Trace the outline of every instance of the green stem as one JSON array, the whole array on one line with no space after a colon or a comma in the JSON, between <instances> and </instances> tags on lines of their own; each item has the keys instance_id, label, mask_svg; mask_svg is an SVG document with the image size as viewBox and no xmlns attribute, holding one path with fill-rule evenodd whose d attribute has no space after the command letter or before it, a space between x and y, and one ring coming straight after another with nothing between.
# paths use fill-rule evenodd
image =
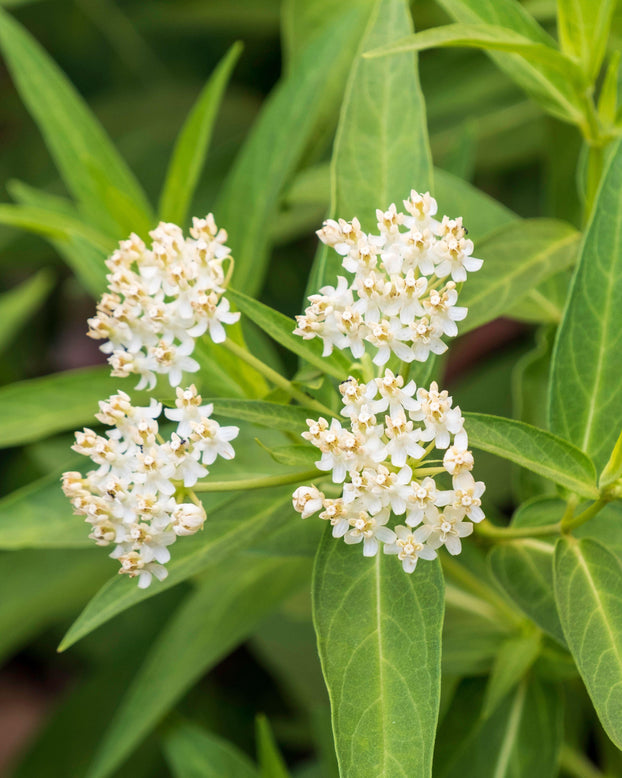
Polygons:
<instances>
[{"instance_id":1,"label":"green stem","mask_svg":"<svg viewBox=\"0 0 622 778\"><path fill-rule=\"evenodd\" d=\"M453 557L444 554L441 558L442 567L445 573L476 595L493 605L513 625L523 624L525 619L519 614L495 591L488 585L462 565L457 562Z\"/></svg>"},{"instance_id":2,"label":"green stem","mask_svg":"<svg viewBox=\"0 0 622 778\"><path fill-rule=\"evenodd\" d=\"M590 506L585 510L576 516L565 516L561 523L562 532L569 532L596 516L609 501L607 498L601 498Z\"/></svg>"},{"instance_id":3,"label":"green stem","mask_svg":"<svg viewBox=\"0 0 622 778\"><path fill-rule=\"evenodd\" d=\"M599 770L581 753L567 744L563 744L560 756L560 767L567 773L575 778L604 778L603 773Z\"/></svg>"},{"instance_id":4,"label":"green stem","mask_svg":"<svg viewBox=\"0 0 622 778\"><path fill-rule=\"evenodd\" d=\"M272 384L288 393L291 397L295 399L303 406L325 415L339 418L338 414L293 386L292 382L282 376L278 373L238 344L228 338L222 345L232 353L268 379Z\"/></svg>"},{"instance_id":5,"label":"green stem","mask_svg":"<svg viewBox=\"0 0 622 778\"><path fill-rule=\"evenodd\" d=\"M403 378L405 384L407 384L409 377L411 367L411 363L402 361L400 363L399 375Z\"/></svg>"},{"instance_id":6,"label":"green stem","mask_svg":"<svg viewBox=\"0 0 622 778\"><path fill-rule=\"evenodd\" d=\"M429 475L431 476L446 472L448 471L443 467L429 467L427 468L420 468L415 470L413 474L415 476L421 476L421 475L425 476Z\"/></svg>"},{"instance_id":7,"label":"green stem","mask_svg":"<svg viewBox=\"0 0 622 778\"><path fill-rule=\"evenodd\" d=\"M484 537L501 540L509 540L559 534L561 530L561 522L539 526L521 527L502 527L496 526L486 520L475 525L475 531Z\"/></svg>"},{"instance_id":8,"label":"green stem","mask_svg":"<svg viewBox=\"0 0 622 778\"><path fill-rule=\"evenodd\" d=\"M193 492L213 492L247 490L265 488L296 483L309 480L326 475L315 469L302 472L290 473L272 476L263 476L245 479L218 481L207 481L197 483L193 488Z\"/></svg>"}]
</instances>

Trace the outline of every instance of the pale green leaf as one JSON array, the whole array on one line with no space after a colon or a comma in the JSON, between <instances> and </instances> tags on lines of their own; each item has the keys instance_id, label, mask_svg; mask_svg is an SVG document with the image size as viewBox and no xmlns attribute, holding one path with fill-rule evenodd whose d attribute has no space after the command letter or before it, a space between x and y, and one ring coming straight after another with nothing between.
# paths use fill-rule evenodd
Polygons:
<instances>
[{"instance_id":1,"label":"pale green leaf","mask_svg":"<svg viewBox=\"0 0 622 778\"><path fill-rule=\"evenodd\" d=\"M557 325L561 322L571 277L571 270L565 270L550 276L544 281L521 297L506 313L508 317L531 323L553 324Z\"/></svg>"},{"instance_id":2,"label":"pale green leaf","mask_svg":"<svg viewBox=\"0 0 622 778\"><path fill-rule=\"evenodd\" d=\"M618 95L618 78L621 55L619 50L613 52L610 59L599 95L598 99L597 108L598 113L605 125L613 125L616 119Z\"/></svg>"},{"instance_id":3,"label":"pale green leaf","mask_svg":"<svg viewBox=\"0 0 622 778\"><path fill-rule=\"evenodd\" d=\"M314 447L307 445L294 444L287 446L282 446L274 448L266 448L271 457L278 463L290 466L298 466L311 467L318 459L318 451Z\"/></svg>"},{"instance_id":4,"label":"pale green leaf","mask_svg":"<svg viewBox=\"0 0 622 778\"><path fill-rule=\"evenodd\" d=\"M609 457L619 433L619 422L622 418L622 383L619 378L622 361L622 328L619 323L622 306L622 242L620 238L622 227L622 141L616 144L602 183L584 239L563 320L557 336L552 365L549 414L551 430L572 442L592 457L598 470L603 468Z\"/></svg>"},{"instance_id":5,"label":"pale green leaf","mask_svg":"<svg viewBox=\"0 0 622 778\"><path fill-rule=\"evenodd\" d=\"M589 81L593 81L597 76L605 54L611 23L616 6L616 0L599 0L595 3L591 0L557 0L557 15L558 33L561 45L563 51L580 61L582 67L585 71Z\"/></svg>"},{"instance_id":6,"label":"pale green leaf","mask_svg":"<svg viewBox=\"0 0 622 778\"><path fill-rule=\"evenodd\" d=\"M140 209L148 221L153 221L149 204L140 186L79 94L44 50L23 28L4 11L0 11L0 47L20 94L41 130L47 145L68 188L95 224L122 237L135 227L129 224L118 224L107 211L108 205L100 196L100 185L94 173L109 182L111 186L123 193Z\"/></svg>"},{"instance_id":7,"label":"pale green leaf","mask_svg":"<svg viewBox=\"0 0 622 778\"><path fill-rule=\"evenodd\" d=\"M71 617L79 607L85 596L90 596L105 579L109 561L95 549L75 551L50 551L36 550L4 552L0 555L0 662L24 643L60 618Z\"/></svg>"},{"instance_id":8,"label":"pale green leaf","mask_svg":"<svg viewBox=\"0 0 622 778\"><path fill-rule=\"evenodd\" d=\"M198 573L219 563L222 559L249 548L270 533L275 531L292 519L291 496L292 489L272 489L240 494L227 502L216 501L217 509L212 514L210 510L210 500L205 500L208 517L202 532L187 538L175 548L175 553L167 566L168 576L163 582L155 583L147 589L139 589L135 581L117 576L107 583L88 604L62 640L59 650L64 650L119 613L136 604L157 594Z\"/></svg>"},{"instance_id":9,"label":"pale green leaf","mask_svg":"<svg viewBox=\"0 0 622 778\"><path fill-rule=\"evenodd\" d=\"M214 415L245 421L261 426L293 432L306 429L306 420L309 416L309 412L297 406L269 402L250 400L243 400L211 399L207 398L204 403L214 403Z\"/></svg>"},{"instance_id":10,"label":"pale green leaf","mask_svg":"<svg viewBox=\"0 0 622 778\"><path fill-rule=\"evenodd\" d=\"M205 159L210 142L215 119L228 81L242 51L242 44L236 43L229 50L212 74L187 118L177 139L166 175L159 205L159 215L162 220L181 225L185 224L194 193Z\"/></svg>"},{"instance_id":11,"label":"pale green leaf","mask_svg":"<svg viewBox=\"0 0 622 778\"><path fill-rule=\"evenodd\" d=\"M469 308L468 316L460 329L463 333L473 329L510 311L523 296L548 277L569 266L574 262L580 235L574 228L563 222L545 219L518 221L501 228L476 245L475 254L485 260L480 271L470 274L460 294L460 304Z\"/></svg>"},{"instance_id":12,"label":"pale green leaf","mask_svg":"<svg viewBox=\"0 0 622 778\"><path fill-rule=\"evenodd\" d=\"M256 724L256 735L259 767L261 778L289 778L290 774L280 753L272 731L266 716L262 715L257 717Z\"/></svg>"},{"instance_id":13,"label":"pale green leaf","mask_svg":"<svg viewBox=\"0 0 622 778\"><path fill-rule=\"evenodd\" d=\"M553 595L553 548L551 544L535 538L517 540L497 545L490 551L489 560L492 573L502 588L523 612L542 629L563 645L565 642Z\"/></svg>"},{"instance_id":14,"label":"pale green leaf","mask_svg":"<svg viewBox=\"0 0 622 778\"><path fill-rule=\"evenodd\" d=\"M439 731L435 761L435 778L528 778L533 775L542 778L557 778L558 762L563 733L563 708L558 690L531 678L520 683L513 693L507 696L487 720L477 716L478 695L473 690L473 680L461 686Z\"/></svg>"},{"instance_id":15,"label":"pale green leaf","mask_svg":"<svg viewBox=\"0 0 622 778\"><path fill-rule=\"evenodd\" d=\"M11 290L0 295L0 351L4 350L19 330L38 309L48 295L53 285L53 279L50 273L44 269Z\"/></svg>"},{"instance_id":16,"label":"pale green leaf","mask_svg":"<svg viewBox=\"0 0 622 778\"><path fill-rule=\"evenodd\" d=\"M90 529L79 516L73 515L71 506L60 488L60 477L56 473L51 476L47 476L19 489L0 499L0 549L38 548L68 548L91 547L93 542L88 537Z\"/></svg>"},{"instance_id":17,"label":"pale green leaf","mask_svg":"<svg viewBox=\"0 0 622 778\"><path fill-rule=\"evenodd\" d=\"M538 630L531 630L525 634L521 634L510 638L501 646L495 660L486 689L482 711L482 716L486 718L494 713L503 698L513 690L521 681L538 656L541 647L540 634Z\"/></svg>"},{"instance_id":18,"label":"pale green leaf","mask_svg":"<svg viewBox=\"0 0 622 778\"><path fill-rule=\"evenodd\" d=\"M295 321L264 304L232 289L228 289L227 295L240 311L277 342L322 371L339 380L344 380L349 376L350 362L339 350L334 350L330 357L322 357L323 347L319 339L303 340L300 336L292 334L297 325Z\"/></svg>"},{"instance_id":19,"label":"pale green leaf","mask_svg":"<svg viewBox=\"0 0 622 778\"><path fill-rule=\"evenodd\" d=\"M582 122L582 110L577 105L577 92L566 77L556 69L532 64L518 54L491 51L490 55L499 67L528 94L538 102L548 111L559 118L576 123ZM518 0L439 0L441 6L458 22L466 24L486 24L500 26L530 40L535 44L554 48L555 42L538 24Z\"/></svg>"},{"instance_id":20,"label":"pale green leaf","mask_svg":"<svg viewBox=\"0 0 622 778\"><path fill-rule=\"evenodd\" d=\"M500 26L483 24L473 25L461 23L432 28L367 52L366 56L371 58L397 54L409 51L420 51L443 46L462 46L507 52L519 55L532 65L543 66L565 77L580 88L582 81L582 73L573 60L560 53L557 49L542 43L536 43L522 35Z\"/></svg>"},{"instance_id":21,"label":"pale green leaf","mask_svg":"<svg viewBox=\"0 0 622 778\"><path fill-rule=\"evenodd\" d=\"M568 442L548 432L514 420L477 413L464 413L465 425L471 446L507 459L552 481L584 497L598 498L594 465L588 457Z\"/></svg>"},{"instance_id":22,"label":"pale green leaf","mask_svg":"<svg viewBox=\"0 0 622 778\"><path fill-rule=\"evenodd\" d=\"M358 29L355 15L347 14L333 20L326 30L307 47L296 69L280 82L267 102L249 137L241 150L225 183L215 210L217 220L226 227L235 262L234 283L241 290L252 294L260 288L266 271L270 234L267 226L277 211L281 192L298 165L315 128L317 116L322 113L326 91L330 86L335 75L350 58L348 42Z\"/></svg>"},{"instance_id":23,"label":"pale green leaf","mask_svg":"<svg viewBox=\"0 0 622 778\"><path fill-rule=\"evenodd\" d=\"M0 388L0 448L39 440L59 431L74 430L83 425L94 423L94 415L98 410L98 401L103 400L121 388L126 388L124 379L110 377L108 368L85 368L63 372L40 378L25 380ZM148 397L145 392L131 393L137 402Z\"/></svg>"},{"instance_id":24,"label":"pale green leaf","mask_svg":"<svg viewBox=\"0 0 622 778\"><path fill-rule=\"evenodd\" d=\"M438 201L439 210L440 214L446 214L452 218L462 216L465 225L468 229L469 237L476 242L476 255L480 257L478 240L492 231L518 220L518 216L509 209L485 193L454 175L439 168L434 168L434 189L432 193Z\"/></svg>"},{"instance_id":25,"label":"pale green leaf","mask_svg":"<svg viewBox=\"0 0 622 778\"><path fill-rule=\"evenodd\" d=\"M185 724L177 726L165 739L164 746L166 755L174 778L226 778L259 778L259 774L249 759L235 747L227 741L194 725Z\"/></svg>"},{"instance_id":26,"label":"pale green leaf","mask_svg":"<svg viewBox=\"0 0 622 778\"><path fill-rule=\"evenodd\" d=\"M601 487L609 485L622 478L622 430L619 436L608 460L600 476L599 483Z\"/></svg>"},{"instance_id":27,"label":"pale green leaf","mask_svg":"<svg viewBox=\"0 0 622 778\"><path fill-rule=\"evenodd\" d=\"M340 773L351 778L386 775L397 775L425 777L431 775L433 744L440 699L440 646L443 615L443 581L439 562L422 561L412 575L404 573L397 559L380 553L374 558L365 558L360 547L351 547L332 537L328 531L324 536L317 555L313 584L314 618L323 670L331 701L333 723Z\"/></svg>"},{"instance_id":28,"label":"pale green leaf","mask_svg":"<svg viewBox=\"0 0 622 778\"><path fill-rule=\"evenodd\" d=\"M121 702L114 718L101 743L88 774L88 778L103 778L113 773L193 684L248 635L259 621L309 577L309 565L301 564L300 560L251 558L247 554L223 561L211 571L192 596L186 599L163 629Z\"/></svg>"},{"instance_id":29,"label":"pale green leaf","mask_svg":"<svg viewBox=\"0 0 622 778\"><path fill-rule=\"evenodd\" d=\"M555 551L555 595L560 619L568 645L605 731L618 748L622 748L622 563L600 543L587 539L577 540L569 536L558 540Z\"/></svg>"},{"instance_id":30,"label":"pale green leaf","mask_svg":"<svg viewBox=\"0 0 622 778\"><path fill-rule=\"evenodd\" d=\"M46 236L59 255L64 259L88 291L94 296L99 296L106 287L105 269L104 260L113 248L113 242L106 240L105 245L101 235L96 244L78 234L84 227L80 227L78 231L73 233L66 233L61 237L54 237L53 233ZM51 214L59 214L72 220L80 220L79 213L75 206L67 199L32 187L20 181L13 180L6 186L12 197L20 204L50 212L49 218L55 226L59 220Z\"/></svg>"},{"instance_id":31,"label":"pale green leaf","mask_svg":"<svg viewBox=\"0 0 622 778\"><path fill-rule=\"evenodd\" d=\"M331 164L331 217L349 219L357 216L364 229L376 228L376 208L387 208L391 202L399 202L409 196L411 189L423 192L432 188L432 167L427 132L424 100L419 83L416 61L412 53L375 60L365 59L362 54L370 49L396 40L412 31L412 21L408 5L401 0L376 0L356 57L353 63L344 97ZM331 249L323 247L316 259L308 288L314 292L326 283L333 284L340 272L341 258Z\"/></svg>"}]
</instances>

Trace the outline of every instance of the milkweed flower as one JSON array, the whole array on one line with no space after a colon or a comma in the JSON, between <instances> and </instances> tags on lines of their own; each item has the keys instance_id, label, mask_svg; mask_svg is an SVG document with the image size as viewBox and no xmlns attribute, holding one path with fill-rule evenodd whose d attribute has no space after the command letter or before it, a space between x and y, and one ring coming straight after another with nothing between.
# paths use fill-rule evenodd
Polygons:
<instances>
[{"instance_id":1,"label":"milkweed flower","mask_svg":"<svg viewBox=\"0 0 622 778\"><path fill-rule=\"evenodd\" d=\"M138 586L143 589L150 585L153 577L162 580L167 576L166 564L170 559L169 548L179 536L194 534L202 528L207 516L200 501L187 501L187 494L197 481L209 473L205 464L210 464L219 456L230 460L235 454L230 442L240 433L237 426L222 427L211 416L213 405L202 405L201 397L193 384L187 389L177 388L176 408L164 410L164 416L178 424L168 441L162 438L158 420L162 414L162 404L152 399L148 407L133 406L127 393L121 392L99 403L100 411L94 418L110 427L103 436L88 428L76 433L75 451L90 458L96 467L83 476L78 472L65 472L62 477L63 490L78 515L83 515L91 528L90 538L99 546L114 546L110 556L120 562L120 573L138 578Z\"/></svg>"},{"instance_id":2,"label":"milkweed flower","mask_svg":"<svg viewBox=\"0 0 622 778\"><path fill-rule=\"evenodd\" d=\"M362 543L364 556L375 556L382 546L385 553L396 555L406 573L412 573L419 559L431 560L443 545L451 555L461 552L461 539L472 533L473 525L484 518L480 500L486 486L472 477L473 460L460 408L454 407L452 398L435 383L425 390L386 369L381 377L362 384L351 376L340 385L343 404L342 414L349 423L349 429L338 420L309 419L302 437L318 449L321 455L315 466L331 475L333 483L342 485L341 496L331 499L315 486L299 486L293 494L293 507L304 519L317 514L332 525L332 535L350 544ZM437 455L430 466L434 449L444 452L442 466L435 466L441 460ZM403 517L402 522L392 526L392 517Z\"/></svg>"},{"instance_id":3,"label":"milkweed flower","mask_svg":"<svg viewBox=\"0 0 622 778\"><path fill-rule=\"evenodd\" d=\"M197 372L200 364L192 357L196 338L206 333L218 344L226 339L224 326L237 322L241 314L231 312L225 295L227 279L223 265L232 262L230 250L225 244L227 233L216 226L213 216L209 214L205 219L195 218L188 238L177 225L161 222L150 234L152 241L150 249L135 233L120 244L118 249L106 260L108 289L98 304L96 316L88 320L90 338L107 341L99 348L106 354L114 376L124 377L134 373L140 376L137 388L154 388L158 374L167 375L170 385L176 387L181 383L183 374Z\"/></svg>"},{"instance_id":4,"label":"milkweed flower","mask_svg":"<svg viewBox=\"0 0 622 778\"><path fill-rule=\"evenodd\" d=\"M441 354L448 348L443 337L455 337L458 332L457 323L466 317L467 309L458 305L458 284L467 280L467 273L479 270L483 261L472 256L473 248L461 218L436 220L437 202L427 193L422 195L412 190L409 198L403 201L406 213L398 212L394 203L385 211L377 210L378 234L363 233L359 220L327 220L318 232L319 239L341 255L343 269L354 276L350 282L343 276L338 277L336 286L325 286L308 298L310 304L303 315L297 316L297 326L294 332L305 339L320 338L324 345L323 356L331 355L333 349L349 348L355 360L363 357L366 342L377 350L372 361L382 368L394 353L403 362L424 361L432 354Z\"/></svg>"}]
</instances>

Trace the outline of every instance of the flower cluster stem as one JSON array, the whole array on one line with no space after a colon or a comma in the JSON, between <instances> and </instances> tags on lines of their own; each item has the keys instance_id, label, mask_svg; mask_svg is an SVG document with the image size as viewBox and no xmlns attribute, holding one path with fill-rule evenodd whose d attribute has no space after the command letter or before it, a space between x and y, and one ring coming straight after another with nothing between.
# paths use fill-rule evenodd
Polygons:
<instances>
[{"instance_id":1,"label":"flower cluster stem","mask_svg":"<svg viewBox=\"0 0 622 778\"><path fill-rule=\"evenodd\" d=\"M482 536L488 538L495 540L510 540L559 534L561 530L561 522L538 526L512 527L502 527L496 526L487 520L475 525L475 531Z\"/></svg>"},{"instance_id":2,"label":"flower cluster stem","mask_svg":"<svg viewBox=\"0 0 622 778\"><path fill-rule=\"evenodd\" d=\"M316 469L302 472L288 473L272 476L263 476L243 479L218 481L211 480L203 482L198 482L193 488L193 492L213 492L236 491L266 488L297 483L303 481L310 480L325 475Z\"/></svg>"},{"instance_id":3,"label":"flower cluster stem","mask_svg":"<svg viewBox=\"0 0 622 778\"><path fill-rule=\"evenodd\" d=\"M598 514L609 501L607 498L601 498L595 502L585 510L576 516L565 516L561 523L561 528L562 532L569 532L585 523Z\"/></svg>"},{"instance_id":4,"label":"flower cluster stem","mask_svg":"<svg viewBox=\"0 0 622 778\"><path fill-rule=\"evenodd\" d=\"M296 388L292 382L282 376L248 351L229 338L227 338L222 345L232 353L269 380L275 386L283 390L305 407L316 411L322 414L338 418L337 414L329 408Z\"/></svg>"}]
</instances>

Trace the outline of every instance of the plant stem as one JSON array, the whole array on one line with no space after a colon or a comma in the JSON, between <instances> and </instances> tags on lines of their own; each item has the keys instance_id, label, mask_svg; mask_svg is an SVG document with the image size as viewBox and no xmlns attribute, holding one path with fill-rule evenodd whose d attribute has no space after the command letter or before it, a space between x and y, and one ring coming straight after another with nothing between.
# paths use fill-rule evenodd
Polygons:
<instances>
[{"instance_id":1,"label":"plant stem","mask_svg":"<svg viewBox=\"0 0 622 778\"><path fill-rule=\"evenodd\" d=\"M441 561L444 572L467 589L481 598L490 603L500 612L501 612L512 625L524 624L525 619L519 614L490 586L472 573L452 557L447 555L442 555Z\"/></svg>"},{"instance_id":2,"label":"plant stem","mask_svg":"<svg viewBox=\"0 0 622 778\"><path fill-rule=\"evenodd\" d=\"M481 535L492 539L507 540L560 534L561 529L561 522L546 525L526 527L502 527L496 526L486 520L475 525L475 531Z\"/></svg>"},{"instance_id":3,"label":"plant stem","mask_svg":"<svg viewBox=\"0 0 622 778\"><path fill-rule=\"evenodd\" d=\"M234 480L198 482L193 488L193 492L213 492L247 490L265 488L296 483L302 481L309 480L325 475L316 469L294 473L289 473L273 476L262 476L258 477Z\"/></svg>"},{"instance_id":4,"label":"plant stem","mask_svg":"<svg viewBox=\"0 0 622 778\"><path fill-rule=\"evenodd\" d=\"M432 476L440 473L447 472L444 467L430 467L426 468L420 468L415 470L413 474L415 476L428 475Z\"/></svg>"},{"instance_id":5,"label":"plant stem","mask_svg":"<svg viewBox=\"0 0 622 778\"><path fill-rule=\"evenodd\" d=\"M561 528L563 532L569 532L596 516L600 511L609 501L607 498L601 498L595 502L585 510L576 516L565 516L561 523Z\"/></svg>"},{"instance_id":6,"label":"plant stem","mask_svg":"<svg viewBox=\"0 0 622 778\"><path fill-rule=\"evenodd\" d=\"M222 345L232 353L268 379L272 384L288 393L291 397L295 399L303 406L325 415L339 418L336 413L323 404L315 400L302 391L296 389L291 382L235 342L228 338Z\"/></svg>"}]
</instances>

